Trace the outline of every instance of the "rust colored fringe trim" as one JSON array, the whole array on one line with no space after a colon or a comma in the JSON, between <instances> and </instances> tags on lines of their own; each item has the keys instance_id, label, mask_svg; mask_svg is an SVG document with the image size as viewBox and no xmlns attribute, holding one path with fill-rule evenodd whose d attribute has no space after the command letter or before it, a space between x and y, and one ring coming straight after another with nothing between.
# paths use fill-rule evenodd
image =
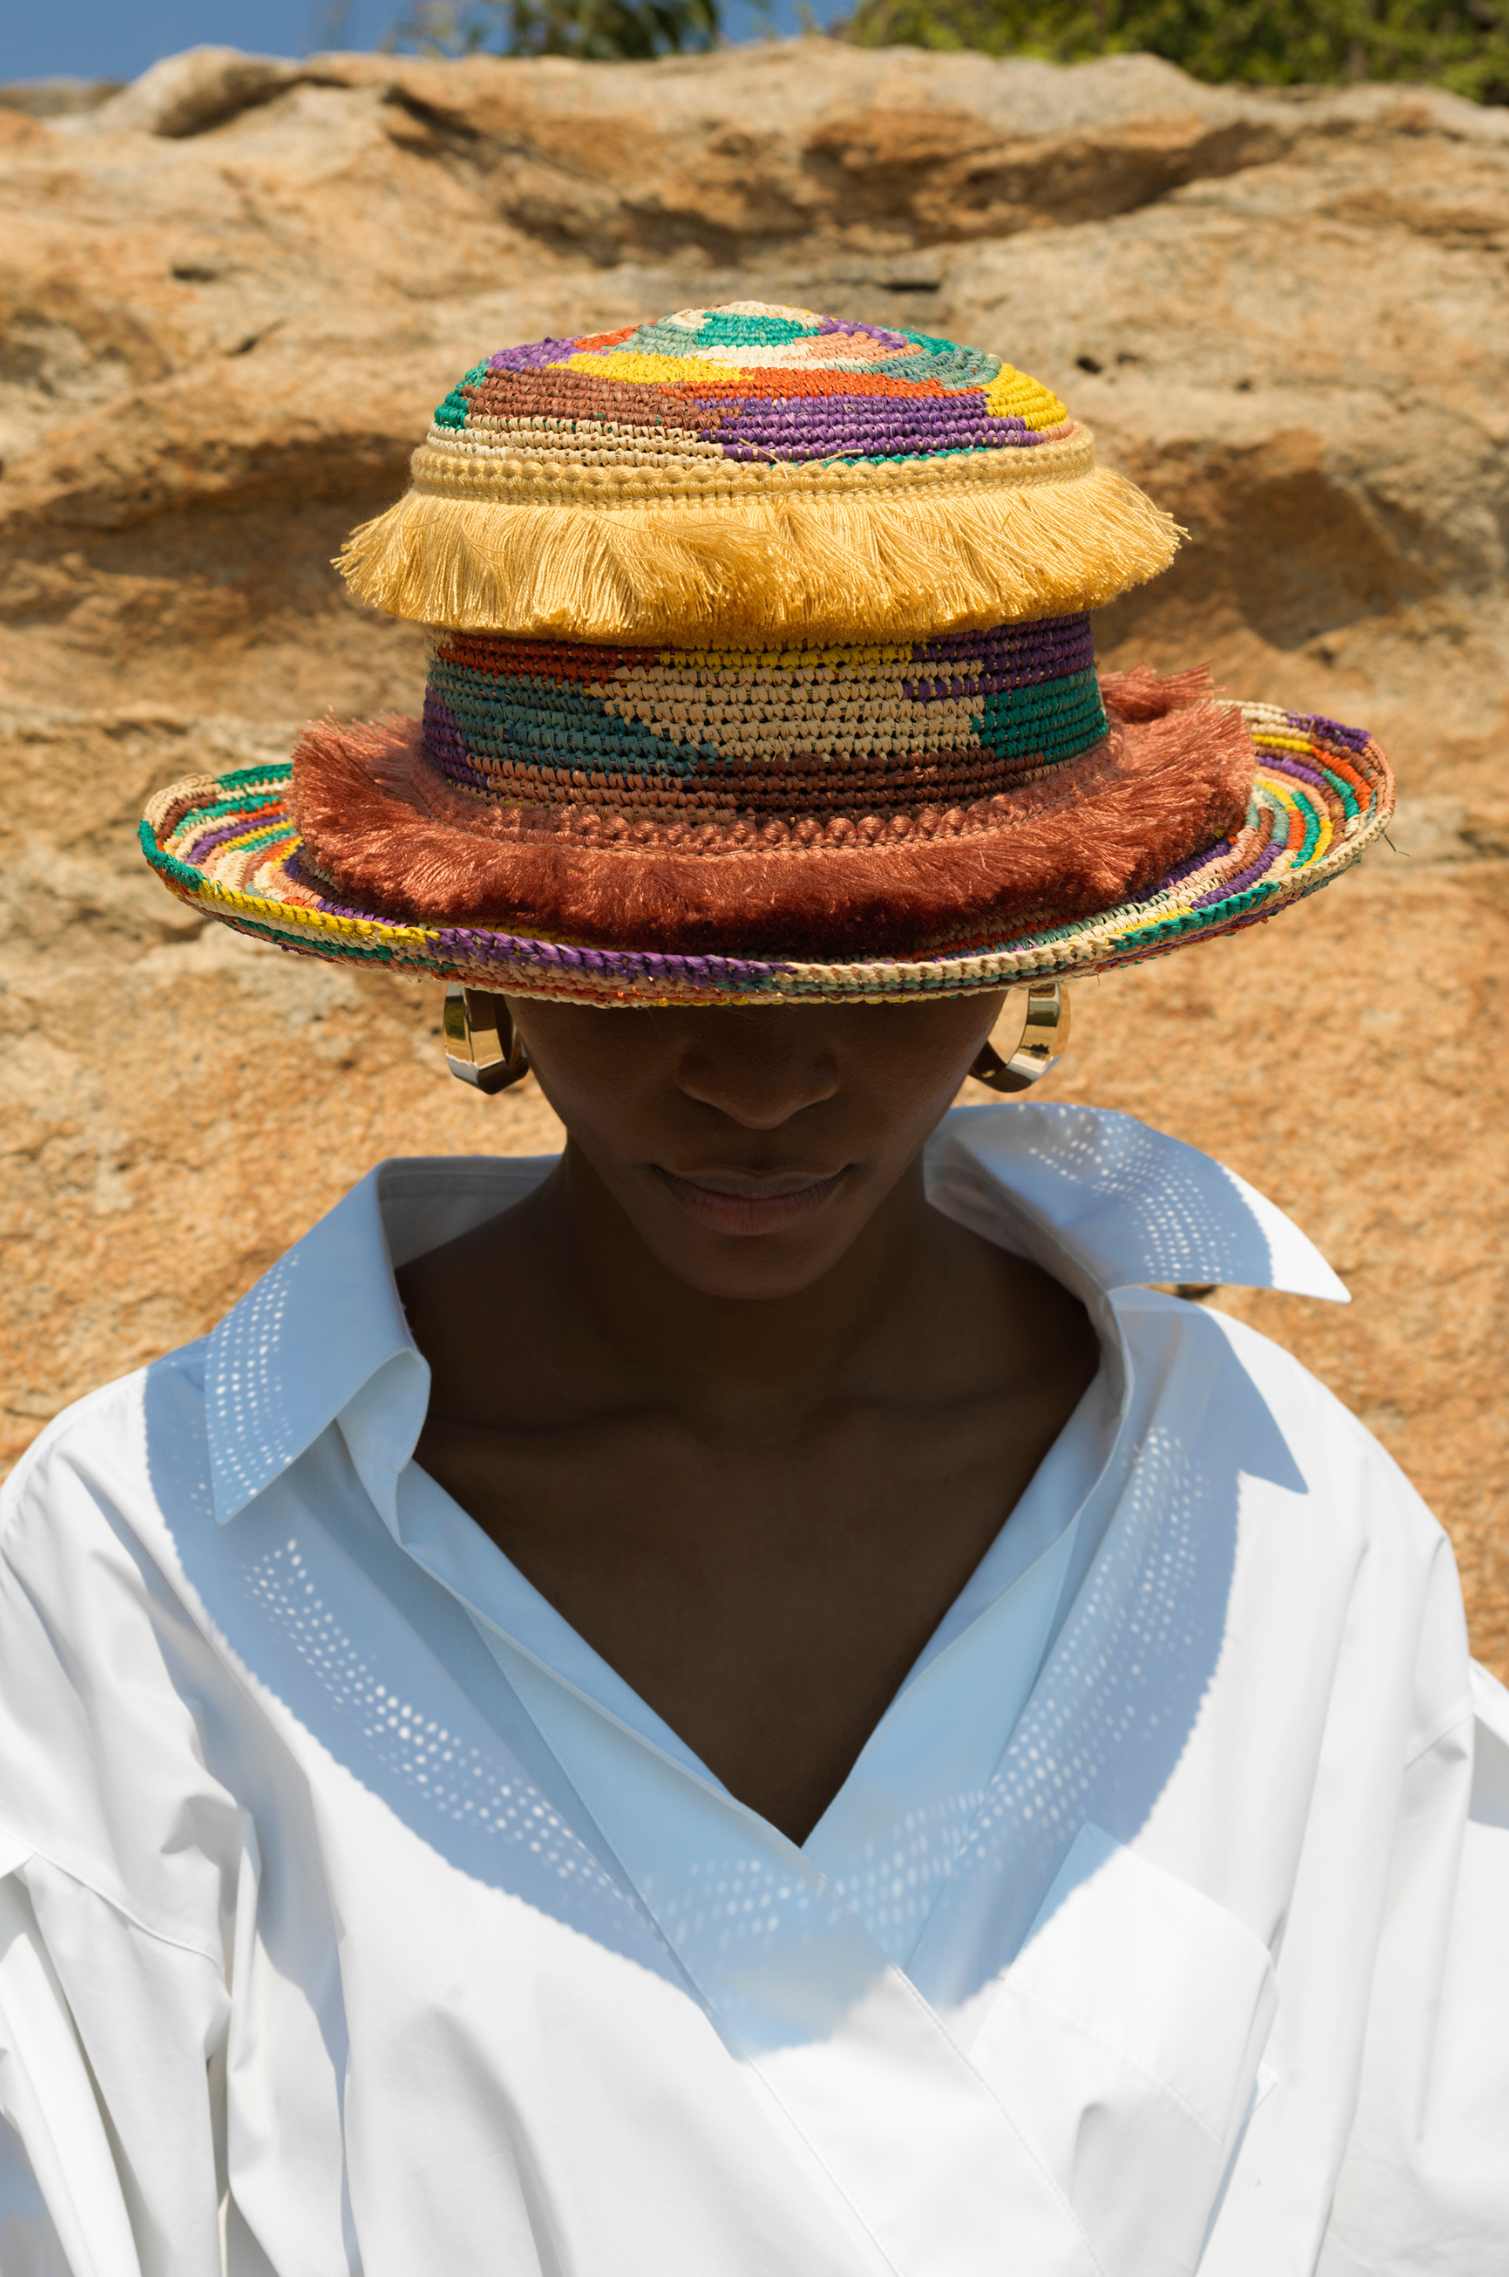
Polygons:
<instances>
[{"instance_id":1,"label":"rust colored fringe trim","mask_svg":"<svg viewBox=\"0 0 1509 2277\"><path fill-rule=\"evenodd\" d=\"M1142 669L1101 679L1112 735L1096 752L996 801L997 825L909 840L694 854L662 848L588 846L570 835L571 812L507 807L492 814L450 786L423 761L417 721L392 719L361 726L321 723L306 730L294 753L289 802L311 865L342 895L421 922L509 926L596 946L775 955L920 954L961 926L1000 925L1049 909L1064 922L1147 892L1173 866L1242 825L1257 759L1239 707L1215 701L1204 668L1169 677Z\"/></svg>"}]
</instances>

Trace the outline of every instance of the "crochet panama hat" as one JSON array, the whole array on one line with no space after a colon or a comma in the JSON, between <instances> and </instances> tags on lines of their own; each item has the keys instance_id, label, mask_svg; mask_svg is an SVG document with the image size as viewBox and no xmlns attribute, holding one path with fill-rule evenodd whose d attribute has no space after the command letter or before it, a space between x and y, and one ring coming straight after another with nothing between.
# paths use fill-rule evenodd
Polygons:
<instances>
[{"instance_id":1,"label":"crochet panama hat","mask_svg":"<svg viewBox=\"0 0 1509 2277\"><path fill-rule=\"evenodd\" d=\"M1004 988L1136 961L1267 918L1348 866L1386 823L1394 793L1387 761L1367 733L1316 714L1217 698L1207 672L1096 671L1092 610L1167 566L1184 532L1137 487L1097 462L1091 436L1050 389L991 353L920 333L747 300L600 332L509 347L472 367L439 405L402 498L352 534L337 564L361 599L432 630L422 714L311 724L285 762L181 780L154 796L140 830L145 856L176 895L252 937L294 950L514 993L612 1004L886 1000Z\"/></svg>"}]
</instances>

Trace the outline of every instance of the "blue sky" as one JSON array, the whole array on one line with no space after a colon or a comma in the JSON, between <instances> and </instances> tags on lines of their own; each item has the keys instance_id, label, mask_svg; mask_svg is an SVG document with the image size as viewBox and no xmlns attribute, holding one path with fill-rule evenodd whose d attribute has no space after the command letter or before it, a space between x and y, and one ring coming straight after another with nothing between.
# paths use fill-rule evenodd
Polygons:
<instances>
[{"instance_id":1,"label":"blue sky","mask_svg":"<svg viewBox=\"0 0 1509 2277\"><path fill-rule=\"evenodd\" d=\"M26 6L19 1L0 7L0 81L58 74L128 79L160 56L197 44L226 44L268 53L298 55L328 45L373 46L404 11L404 0L262 0L149 0L142 6L127 0L66 0L66 5ZM725 19L731 37L748 37L759 25L748 0L730 0ZM796 0L777 0L773 20L780 31L796 28ZM835 0L816 0L815 12L822 21L838 12Z\"/></svg>"}]
</instances>

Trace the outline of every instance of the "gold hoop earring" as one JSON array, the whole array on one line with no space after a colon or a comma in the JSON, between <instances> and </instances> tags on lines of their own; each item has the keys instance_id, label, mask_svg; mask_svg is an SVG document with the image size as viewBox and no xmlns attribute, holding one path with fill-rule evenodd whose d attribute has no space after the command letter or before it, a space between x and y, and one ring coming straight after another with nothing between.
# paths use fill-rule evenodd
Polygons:
<instances>
[{"instance_id":1,"label":"gold hoop earring","mask_svg":"<svg viewBox=\"0 0 1509 2277\"><path fill-rule=\"evenodd\" d=\"M443 1027L447 1064L452 1074L484 1093L494 1094L522 1080L529 1072L530 1062L504 998L491 992L453 984L447 986L443 1012Z\"/></svg>"},{"instance_id":2,"label":"gold hoop earring","mask_svg":"<svg viewBox=\"0 0 1509 2277\"><path fill-rule=\"evenodd\" d=\"M1009 1001L968 1071L969 1075L997 1092L1012 1093L1028 1089L1056 1062L1067 1042L1069 1030L1069 1003L1066 989L1058 981L1029 984L1025 1019L1018 1032ZM1012 1047L1008 1052L1000 1038L1012 1036Z\"/></svg>"}]
</instances>

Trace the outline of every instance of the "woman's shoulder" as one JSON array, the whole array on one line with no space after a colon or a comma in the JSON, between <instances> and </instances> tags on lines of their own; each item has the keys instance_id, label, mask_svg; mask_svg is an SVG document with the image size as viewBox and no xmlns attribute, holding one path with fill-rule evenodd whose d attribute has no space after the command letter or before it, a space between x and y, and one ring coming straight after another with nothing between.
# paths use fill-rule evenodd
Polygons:
<instances>
[{"instance_id":1,"label":"woman's shoulder","mask_svg":"<svg viewBox=\"0 0 1509 2277\"><path fill-rule=\"evenodd\" d=\"M1347 1716L1366 1698L1401 1718L1400 1742L1406 1758L1470 1715L1473 1674L1460 1576L1450 1535L1398 1460L1361 1418L1288 1346L1215 1304L1149 1290L1131 1293L1121 1312L1136 1351L1159 1359L1176 1385L1182 1377L1183 1450L1198 1472L1206 1523L1230 1509L1232 1550L1226 1620L1228 1647L1235 1664L1252 1645L1251 1680L1261 1685L1277 1638L1283 1638L1286 1664L1326 1672L1330 1705Z\"/></svg>"},{"instance_id":2,"label":"woman's shoulder","mask_svg":"<svg viewBox=\"0 0 1509 2277\"><path fill-rule=\"evenodd\" d=\"M35 1852L157 1934L212 1955L224 1877L235 1872L238 1813L208 1761L197 1717L209 1690L228 1699L234 1679L209 1645L185 1566L188 1533L204 1529L209 1513L201 1349L189 1346L95 1389L63 1410L41 1431L0 1488L0 1827L9 1843ZM173 1831L191 1801L198 1836L187 1846Z\"/></svg>"},{"instance_id":3,"label":"woman's shoulder","mask_svg":"<svg viewBox=\"0 0 1509 2277\"><path fill-rule=\"evenodd\" d=\"M113 1640L99 1667L139 1657L143 1670L158 1669L196 1647L195 1591L186 1576L197 1555L191 1544L214 1533L205 1403L203 1343L196 1341L93 1389L61 1410L36 1437L0 1485L0 1689L9 1700L21 1666L34 1657L33 1685L65 1695L93 1680L95 1657L82 1639L95 1635Z\"/></svg>"},{"instance_id":4,"label":"woman's shoulder","mask_svg":"<svg viewBox=\"0 0 1509 2277\"><path fill-rule=\"evenodd\" d=\"M1184 1415L1190 1439L1212 1459L1271 1490L1253 1501L1275 1519L1301 1503L1324 1520L1314 1553L1356 1555L1372 1543L1422 1569L1451 1547L1445 1529L1395 1455L1315 1370L1287 1344L1221 1305L1219 1291L1197 1298L1146 1287L1119 1293L1117 1309L1133 1352L1166 1369L1174 1407Z\"/></svg>"},{"instance_id":5,"label":"woman's shoulder","mask_svg":"<svg viewBox=\"0 0 1509 2277\"><path fill-rule=\"evenodd\" d=\"M158 1456L162 1435L171 1436L182 1459L175 1484L181 1493L185 1472L192 1473L192 1450L205 1442L205 1339L200 1338L102 1384L64 1406L31 1441L0 1485L0 1543L11 1548L33 1519L44 1515L54 1537L71 1513L112 1513L123 1519L154 1496L154 1486L165 1485Z\"/></svg>"}]
</instances>

